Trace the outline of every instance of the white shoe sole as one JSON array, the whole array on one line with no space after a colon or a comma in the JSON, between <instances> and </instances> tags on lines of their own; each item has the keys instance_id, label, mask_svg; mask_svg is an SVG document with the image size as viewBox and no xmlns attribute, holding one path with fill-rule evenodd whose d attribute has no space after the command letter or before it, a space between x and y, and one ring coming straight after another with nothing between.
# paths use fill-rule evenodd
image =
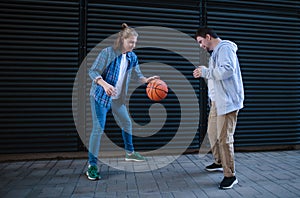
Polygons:
<instances>
[{"instance_id":1,"label":"white shoe sole","mask_svg":"<svg viewBox=\"0 0 300 198\"><path fill-rule=\"evenodd\" d=\"M101 177L95 178L90 177L88 174L88 172L86 172L86 175L88 179L92 181L99 180L101 179Z\"/></svg>"},{"instance_id":2,"label":"white shoe sole","mask_svg":"<svg viewBox=\"0 0 300 198\"><path fill-rule=\"evenodd\" d=\"M217 168L213 169L204 169L210 172L221 171L223 172L223 168Z\"/></svg>"},{"instance_id":3,"label":"white shoe sole","mask_svg":"<svg viewBox=\"0 0 300 198\"><path fill-rule=\"evenodd\" d=\"M133 159L129 159L125 158L125 161L130 161L139 162L143 162L147 160L141 160Z\"/></svg>"}]
</instances>

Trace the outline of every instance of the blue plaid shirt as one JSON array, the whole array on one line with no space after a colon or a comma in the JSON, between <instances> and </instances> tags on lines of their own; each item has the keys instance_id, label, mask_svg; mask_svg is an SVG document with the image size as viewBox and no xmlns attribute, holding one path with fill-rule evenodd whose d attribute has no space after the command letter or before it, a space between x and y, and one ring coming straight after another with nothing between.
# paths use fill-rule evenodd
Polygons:
<instances>
[{"instance_id":1,"label":"blue plaid shirt","mask_svg":"<svg viewBox=\"0 0 300 198\"><path fill-rule=\"evenodd\" d=\"M89 71L89 77L93 80L92 85L90 91L90 95L94 97L97 102L101 105L105 107L110 107L112 99L111 97L107 95L103 87L98 84L94 81L100 77L108 83L115 87L118 80L119 73L121 60L122 56L121 52L113 49L113 47L107 47L100 52ZM127 93L128 87L129 81L130 83L131 74L133 74L133 78L137 81L144 77L140 70L137 57L134 52L127 52L126 57L128 61L128 64L126 72L125 77L123 88L120 98L124 101L125 97Z\"/></svg>"}]
</instances>

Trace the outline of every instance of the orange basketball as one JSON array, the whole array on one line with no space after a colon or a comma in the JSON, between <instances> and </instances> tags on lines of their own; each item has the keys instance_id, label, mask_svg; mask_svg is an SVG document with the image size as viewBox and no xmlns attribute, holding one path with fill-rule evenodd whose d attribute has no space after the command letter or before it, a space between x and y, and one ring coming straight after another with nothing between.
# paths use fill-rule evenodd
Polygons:
<instances>
[{"instance_id":1,"label":"orange basketball","mask_svg":"<svg viewBox=\"0 0 300 198\"><path fill-rule=\"evenodd\" d=\"M147 94L150 99L154 101L158 101L162 100L167 96L168 90L167 84L163 81L159 79L155 79L155 80L150 81L147 86L146 91Z\"/></svg>"}]
</instances>

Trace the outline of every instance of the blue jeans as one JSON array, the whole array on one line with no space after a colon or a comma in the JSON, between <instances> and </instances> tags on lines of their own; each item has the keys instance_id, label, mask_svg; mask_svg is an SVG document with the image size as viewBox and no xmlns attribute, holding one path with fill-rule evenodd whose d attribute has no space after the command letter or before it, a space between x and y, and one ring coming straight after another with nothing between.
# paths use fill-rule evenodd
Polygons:
<instances>
[{"instance_id":1,"label":"blue jeans","mask_svg":"<svg viewBox=\"0 0 300 198\"><path fill-rule=\"evenodd\" d=\"M93 97L90 97L93 126L89 141L89 152L88 156L90 165L96 165L98 157L100 146L101 137L104 131L106 121L106 117L108 112L111 108L104 107L98 104ZM130 153L134 151L132 140L132 123L126 107L120 100L113 100L111 107L114 118L119 126L122 130L122 135L126 152Z\"/></svg>"}]
</instances>

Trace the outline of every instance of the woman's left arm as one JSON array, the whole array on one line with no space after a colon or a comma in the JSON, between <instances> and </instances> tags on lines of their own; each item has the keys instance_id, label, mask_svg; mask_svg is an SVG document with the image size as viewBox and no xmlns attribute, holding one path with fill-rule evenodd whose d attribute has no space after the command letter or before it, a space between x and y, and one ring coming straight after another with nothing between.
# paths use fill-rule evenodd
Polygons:
<instances>
[{"instance_id":1,"label":"woman's left arm","mask_svg":"<svg viewBox=\"0 0 300 198\"><path fill-rule=\"evenodd\" d=\"M134 74L134 78L138 81L143 84L149 83L151 81L155 79L159 79L161 77L157 76L153 76L146 78L142 73L140 69L139 64L137 59L136 57L134 61L133 65L134 63L133 70Z\"/></svg>"}]
</instances>

